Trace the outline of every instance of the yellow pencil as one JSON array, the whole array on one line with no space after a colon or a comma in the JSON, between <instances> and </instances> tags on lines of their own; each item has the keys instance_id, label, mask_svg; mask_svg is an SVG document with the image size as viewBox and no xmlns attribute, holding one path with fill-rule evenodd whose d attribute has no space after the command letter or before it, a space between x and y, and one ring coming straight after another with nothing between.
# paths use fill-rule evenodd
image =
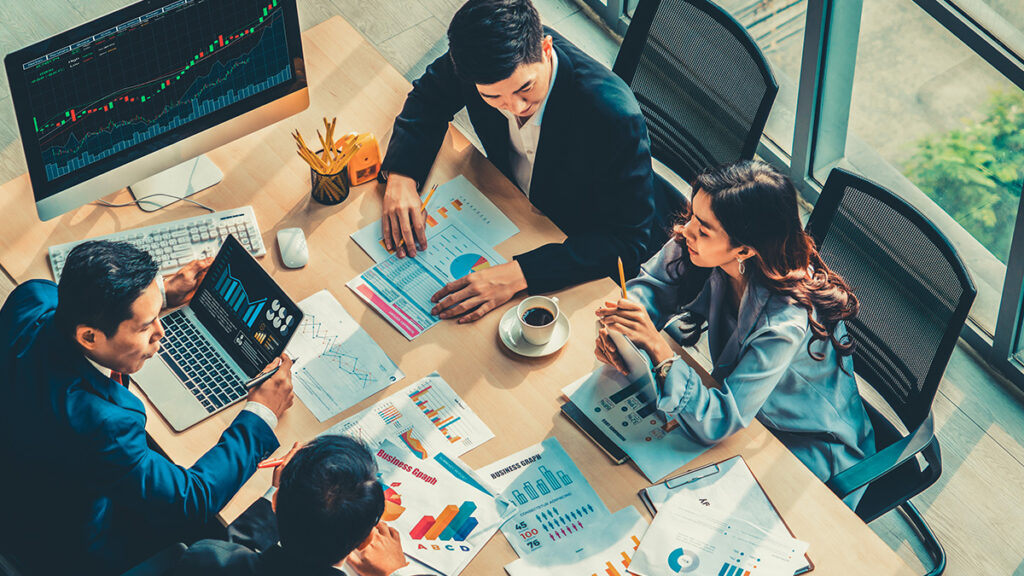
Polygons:
<instances>
[{"instance_id":1,"label":"yellow pencil","mask_svg":"<svg viewBox=\"0 0 1024 576\"><path fill-rule=\"evenodd\" d=\"M627 299L626 285L623 264L620 256L618 259L618 268L620 283L622 294L622 299Z\"/></svg>"},{"instance_id":2,"label":"yellow pencil","mask_svg":"<svg viewBox=\"0 0 1024 576\"><path fill-rule=\"evenodd\" d=\"M427 204L438 187L438 184L434 184L428 194L422 202L421 208L421 212L426 211Z\"/></svg>"},{"instance_id":3,"label":"yellow pencil","mask_svg":"<svg viewBox=\"0 0 1024 576\"><path fill-rule=\"evenodd\" d=\"M438 187L436 183L431 189L423 200L421 204L421 213L426 211L427 204ZM404 238L402 238L397 245L401 247L405 245Z\"/></svg>"}]
</instances>

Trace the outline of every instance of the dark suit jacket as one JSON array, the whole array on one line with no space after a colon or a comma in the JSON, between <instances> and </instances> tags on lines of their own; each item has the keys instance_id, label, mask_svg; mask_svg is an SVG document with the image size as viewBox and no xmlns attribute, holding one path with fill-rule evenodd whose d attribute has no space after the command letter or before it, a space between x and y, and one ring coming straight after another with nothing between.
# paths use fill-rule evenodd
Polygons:
<instances>
[{"instance_id":1,"label":"dark suit jacket","mask_svg":"<svg viewBox=\"0 0 1024 576\"><path fill-rule=\"evenodd\" d=\"M654 197L650 145L644 118L630 89L621 79L549 28L544 30L553 36L559 66L544 113L529 199L569 237L562 244L549 244L516 256L532 293L544 292L617 273L616 258L621 255L628 270L636 271L649 254L662 245L668 200ZM490 161L512 181L508 119L481 98L474 84L458 79L448 53L431 63L422 77L416 80L395 125L382 168L424 182L454 114L465 107Z\"/></svg>"},{"instance_id":2,"label":"dark suit jacket","mask_svg":"<svg viewBox=\"0 0 1024 576\"><path fill-rule=\"evenodd\" d=\"M33 280L16 287L0 311L0 399L0 451L11 466L0 475L0 492L6 499L0 525L0 541L30 573L117 573L172 542L187 540L214 519L216 514L255 471L257 463L279 447L275 434L260 417L247 411L241 412L215 445L190 468L176 465L148 445L145 431L146 415L142 402L122 386L93 368L73 341L56 331L53 320L57 302L57 286L51 281Z\"/></svg>"},{"instance_id":3,"label":"dark suit jacket","mask_svg":"<svg viewBox=\"0 0 1024 576\"><path fill-rule=\"evenodd\" d=\"M304 564L276 543L278 539L276 518L267 499L260 499L228 528L229 540L203 540L192 545L182 556L178 564L168 576L343 576L341 572L332 567L311 567Z\"/></svg>"}]
</instances>

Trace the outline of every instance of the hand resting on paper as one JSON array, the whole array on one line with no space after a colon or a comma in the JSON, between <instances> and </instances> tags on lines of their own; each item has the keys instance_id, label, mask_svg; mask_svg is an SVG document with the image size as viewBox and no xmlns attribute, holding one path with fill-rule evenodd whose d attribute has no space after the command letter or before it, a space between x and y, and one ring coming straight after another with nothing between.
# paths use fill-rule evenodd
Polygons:
<instances>
[{"instance_id":1,"label":"hand resting on paper","mask_svg":"<svg viewBox=\"0 0 1024 576\"><path fill-rule=\"evenodd\" d=\"M397 173L390 173L384 194L381 224L382 238L388 251L395 251L398 257L403 258L407 255L415 257L418 249L422 251L427 248L427 243L421 199L417 192L415 180Z\"/></svg>"},{"instance_id":2,"label":"hand resting on paper","mask_svg":"<svg viewBox=\"0 0 1024 576\"><path fill-rule=\"evenodd\" d=\"M674 353L671 348L654 325L645 308L639 303L626 299L620 299L616 302L606 302L604 307L599 308L594 312L603 326L599 331L595 349L597 359L615 368L623 374L627 373L625 365L607 331L613 330L623 334L650 357L652 363L656 365L672 357Z\"/></svg>"},{"instance_id":3,"label":"hand resting on paper","mask_svg":"<svg viewBox=\"0 0 1024 576\"><path fill-rule=\"evenodd\" d=\"M399 569L408 564L403 552L399 532L382 521L375 526L365 542L347 557L347 562L359 576L389 576Z\"/></svg>"},{"instance_id":4,"label":"hand resting on paper","mask_svg":"<svg viewBox=\"0 0 1024 576\"><path fill-rule=\"evenodd\" d=\"M462 324L476 321L492 310L509 301L519 292L527 288L526 280L517 260L469 274L448 284L432 296L431 300L435 305L430 312L443 319L458 318L458 323Z\"/></svg>"}]
</instances>

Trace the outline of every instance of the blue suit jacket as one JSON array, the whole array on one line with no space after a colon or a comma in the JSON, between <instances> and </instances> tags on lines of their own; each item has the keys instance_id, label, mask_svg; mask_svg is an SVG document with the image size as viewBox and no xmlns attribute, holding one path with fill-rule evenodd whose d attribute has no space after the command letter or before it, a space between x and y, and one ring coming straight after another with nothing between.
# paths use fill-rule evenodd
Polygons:
<instances>
[{"instance_id":1,"label":"blue suit jacket","mask_svg":"<svg viewBox=\"0 0 1024 576\"><path fill-rule=\"evenodd\" d=\"M646 257L663 244L676 202L662 190L655 191L648 134L644 118L631 90L620 78L552 30L544 28L553 38L559 68L545 108L530 190L530 201L568 235L566 242L547 244L515 257L523 271L530 293L546 292L604 276L617 275L617 259L620 255L633 276ZM424 182L454 114L465 107L490 161L515 183L509 154L511 148L507 118L483 100L474 84L459 79L447 52L428 66L423 76L416 80L395 125L382 168Z\"/></svg>"},{"instance_id":2,"label":"blue suit jacket","mask_svg":"<svg viewBox=\"0 0 1024 576\"><path fill-rule=\"evenodd\" d=\"M53 319L57 303L57 286L51 281L33 280L16 287L0 311L0 396L3 400L0 419L0 451L11 464L0 478L6 504L0 528L3 543L26 569L47 573L116 573L171 542L187 540L203 528L255 471L257 463L279 447L275 434L260 417L247 411L241 412L213 447L190 468L176 465L147 444L145 407L132 393L94 368L71 339L56 332Z\"/></svg>"}]
</instances>

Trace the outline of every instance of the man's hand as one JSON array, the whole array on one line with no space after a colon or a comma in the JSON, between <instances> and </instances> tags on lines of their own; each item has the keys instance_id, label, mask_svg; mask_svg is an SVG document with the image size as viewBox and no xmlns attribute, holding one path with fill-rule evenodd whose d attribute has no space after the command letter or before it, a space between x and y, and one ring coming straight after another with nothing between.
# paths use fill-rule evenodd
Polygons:
<instances>
[{"instance_id":1,"label":"man's hand","mask_svg":"<svg viewBox=\"0 0 1024 576\"><path fill-rule=\"evenodd\" d=\"M391 172L388 178L384 195L381 224L382 236L386 249L397 253L398 257L415 256L418 250L425 250L427 246L421 200L416 188L416 182L412 178Z\"/></svg>"},{"instance_id":2,"label":"man's hand","mask_svg":"<svg viewBox=\"0 0 1024 576\"><path fill-rule=\"evenodd\" d=\"M347 561L359 576L389 576L398 569L408 564L401 547L399 532L383 522L379 522L372 530L369 540L365 547L356 550L349 554Z\"/></svg>"},{"instance_id":3,"label":"man's hand","mask_svg":"<svg viewBox=\"0 0 1024 576\"><path fill-rule=\"evenodd\" d=\"M507 302L519 292L527 288L527 283L517 260L469 274L448 284L432 296L431 300L435 304L430 313L445 319L458 317L459 324L476 321L495 308Z\"/></svg>"},{"instance_id":4,"label":"man's hand","mask_svg":"<svg viewBox=\"0 0 1024 576\"><path fill-rule=\"evenodd\" d=\"M165 292L168 308L174 308L185 304L190 300L205 276L214 259L212 257L190 262L178 271L164 279Z\"/></svg>"},{"instance_id":5,"label":"man's hand","mask_svg":"<svg viewBox=\"0 0 1024 576\"><path fill-rule=\"evenodd\" d=\"M293 362L287 354L283 354L271 364L280 362L279 368L273 376L249 391L248 400L262 404L271 410L279 419L293 403L294 399L291 370ZM267 370L271 369L273 365L268 365Z\"/></svg>"},{"instance_id":6,"label":"man's hand","mask_svg":"<svg viewBox=\"0 0 1024 576\"><path fill-rule=\"evenodd\" d=\"M621 299L616 302L606 302L604 307L597 309L596 314L608 331L614 330L623 334L641 349L645 351L655 365L673 356L673 351L654 325L646 309L639 303L626 299ZM621 370L624 366L616 365L616 357L607 357L607 345L612 343L607 335L599 335L599 347L605 347L605 359L599 354L598 359L603 361L608 360L610 364ZM606 337L607 341L603 345L601 339Z\"/></svg>"}]
</instances>

